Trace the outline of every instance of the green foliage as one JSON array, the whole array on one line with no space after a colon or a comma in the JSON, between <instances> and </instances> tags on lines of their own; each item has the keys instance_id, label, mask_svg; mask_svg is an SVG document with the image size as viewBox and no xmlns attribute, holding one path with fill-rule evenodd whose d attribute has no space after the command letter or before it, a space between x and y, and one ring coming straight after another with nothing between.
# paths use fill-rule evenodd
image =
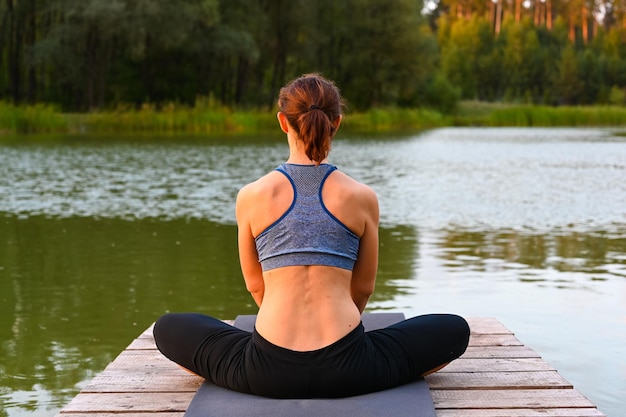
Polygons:
<instances>
[{"instance_id":1,"label":"green foliage","mask_svg":"<svg viewBox=\"0 0 626 417\"><path fill-rule=\"evenodd\" d=\"M572 45L568 45L562 53L557 72L554 81L557 93L561 97L563 104L575 104L579 98L583 87L582 82L579 76L579 69L577 61L576 52Z\"/></svg>"},{"instance_id":2,"label":"green foliage","mask_svg":"<svg viewBox=\"0 0 626 417\"><path fill-rule=\"evenodd\" d=\"M495 110L490 114L485 125L494 126L540 126L545 127L568 126L623 126L626 122L626 108L610 106L596 106L592 107L570 106L559 107L537 106L514 106Z\"/></svg>"},{"instance_id":3,"label":"green foliage","mask_svg":"<svg viewBox=\"0 0 626 417\"><path fill-rule=\"evenodd\" d=\"M327 75L337 80L349 102L354 108L365 109L376 106L415 105L415 93L434 70L437 53L436 42L433 35L424 28L425 23L419 3L412 0L396 0L391 8L388 3L377 0L349 0L347 6L348 14L343 15L343 20L335 23L346 27L339 41L343 46L341 54L336 58L341 65ZM315 63L311 62L311 68L316 68Z\"/></svg>"},{"instance_id":4,"label":"green foliage","mask_svg":"<svg viewBox=\"0 0 626 417\"><path fill-rule=\"evenodd\" d=\"M444 114L451 114L456 111L458 102L461 97L461 93L460 88L456 87L441 73L436 73L427 83L420 99L422 104L426 106L442 112Z\"/></svg>"},{"instance_id":5,"label":"green foliage","mask_svg":"<svg viewBox=\"0 0 626 417\"><path fill-rule=\"evenodd\" d=\"M75 131L98 133L123 132L167 133L230 134L254 134L268 132L276 132L278 128L275 113L271 112L232 111L227 108L217 105L213 101L202 99L193 107L175 105L171 103L161 108L147 104L138 109L119 109L115 111L90 113L76 120L72 128ZM341 130L358 131L380 131L413 129L446 125L447 121L442 115L434 111L414 109L378 108L367 112L350 114L346 118Z\"/></svg>"},{"instance_id":6,"label":"green foliage","mask_svg":"<svg viewBox=\"0 0 626 417\"><path fill-rule=\"evenodd\" d=\"M420 107L433 108L446 113L454 111L457 98L551 105L581 105L615 103L613 88L626 90L626 28L622 22L626 9L622 3L612 1L603 22L585 19L590 26L586 40L581 25L582 2L552 1L551 25L538 19L542 15L533 8L546 6L546 2L529 2L516 17L515 2L497 2L502 9L501 25L494 20L496 5L490 1L440 0L431 15L423 15L423 0L316 0L8 0L0 2L0 100L17 104L52 103L66 111L83 112L96 110L113 112L122 102L139 109L144 103L196 107L196 96L212 97L221 105L232 109L273 109L278 89L286 81L303 73L319 72L336 81L353 109ZM188 115L198 126L224 122L203 121ZM178 121L153 121L178 128Z\"/></svg>"},{"instance_id":7,"label":"green foliage","mask_svg":"<svg viewBox=\"0 0 626 417\"><path fill-rule=\"evenodd\" d=\"M41 133L64 132L68 132L68 124L66 118L57 111L54 106L41 104L17 107L11 104L0 101L0 133L32 133L37 132Z\"/></svg>"},{"instance_id":8,"label":"green foliage","mask_svg":"<svg viewBox=\"0 0 626 417\"><path fill-rule=\"evenodd\" d=\"M228 108L221 105L211 98L197 98L195 106L178 105L170 103L160 107L146 103L138 109L121 106L113 111L93 112L85 115L76 121L74 130L100 133L111 132L186 133L215 134L246 133L256 133L276 128L276 120L273 114L255 112L234 112Z\"/></svg>"},{"instance_id":9,"label":"green foliage","mask_svg":"<svg viewBox=\"0 0 626 417\"><path fill-rule=\"evenodd\" d=\"M426 109L385 108L375 108L367 112L350 114L345 120L343 126L346 130L355 132L366 132L412 130L435 127L445 126L450 124L450 120L441 114L435 111Z\"/></svg>"},{"instance_id":10,"label":"green foliage","mask_svg":"<svg viewBox=\"0 0 626 417\"><path fill-rule=\"evenodd\" d=\"M622 88L616 87L618 86L613 86L610 91L609 97L608 99L609 103L613 104L614 105L626 105L626 90Z\"/></svg>"},{"instance_id":11,"label":"green foliage","mask_svg":"<svg viewBox=\"0 0 626 417\"><path fill-rule=\"evenodd\" d=\"M448 38L440 40L448 47L442 48L442 55L441 62L443 73L454 85L460 88L464 98L478 98L480 70L491 63L484 57L489 57L493 49L493 36L489 26L485 20L476 18L471 20L461 20L454 23L450 26Z\"/></svg>"},{"instance_id":12,"label":"green foliage","mask_svg":"<svg viewBox=\"0 0 626 417\"><path fill-rule=\"evenodd\" d=\"M591 42L587 44L582 40L580 28L573 28L578 40L572 44L568 36L569 29L567 13L580 11L555 3L555 14L560 13L554 21L554 27L550 29L542 24L537 24L530 19L531 15L516 21L509 15L504 19L500 33L496 35L490 13L473 13L471 17L449 14L442 17L439 22L437 37L441 51L441 70L452 83L461 90L463 98L514 103L526 103L552 105L583 105L608 103L611 87L626 88L626 30L618 25L613 25L606 31L596 23ZM457 10L460 3L444 1L445 5ZM467 13L467 4L476 11L474 2L466 2L461 8Z\"/></svg>"},{"instance_id":13,"label":"green foliage","mask_svg":"<svg viewBox=\"0 0 626 417\"><path fill-rule=\"evenodd\" d=\"M0 134L45 133L107 133L186 134L215 135L276 133L278 129L275 112L259 111L235 111L223 106L211 98L199 98L194 106L170 103L160 106L147 103L138 108L127 105L119 105L115 110L92 112L85 114L64 114L51 106L41 105L17 107L0 101ZM440 109L385 107L374 108L364 112L355 112L347 115L341 128L345 132L381 132L413 130L454 125L465 126L626 126L626 106L573 106L555 107L464 101L451 112L444 112ZM615 89L614 100L624 99L625 92ZM433 83L447 83L442 79Z\"/></svg>"}]
</instances>

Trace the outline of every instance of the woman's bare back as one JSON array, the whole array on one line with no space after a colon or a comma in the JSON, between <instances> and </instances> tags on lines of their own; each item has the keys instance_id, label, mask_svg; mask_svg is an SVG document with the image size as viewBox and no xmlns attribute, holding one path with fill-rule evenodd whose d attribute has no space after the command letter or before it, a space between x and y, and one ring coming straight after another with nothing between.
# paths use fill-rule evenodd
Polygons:
<instances>
[{"instance_id":1,"label":"woman's bare back","mask_svg":"<svg viewBox=\"0 0 626 417\"><path fill-rule=\"evenodd\" d=\"M272 343L285 348L298 351L311 351L330 345L352 331L360 322L360 311L353 297L353 271L331 266L315 265L302 265L272 269L262 273L264 291L257 318L256 328L260 335ZM250 211L249 224L252 238L256 237L282 216L292 204L294 195L292 185L284 175L274 171L246 187L240 195L239 212ZM322 196L326 208L357 236L363 237L368 223L373 223L367 218L377 216L377 212L368 214L367 209L373 205L366 200L376 198L369 188L338 171L330 174L323 187Z\"/></svg>"}]
</instances>

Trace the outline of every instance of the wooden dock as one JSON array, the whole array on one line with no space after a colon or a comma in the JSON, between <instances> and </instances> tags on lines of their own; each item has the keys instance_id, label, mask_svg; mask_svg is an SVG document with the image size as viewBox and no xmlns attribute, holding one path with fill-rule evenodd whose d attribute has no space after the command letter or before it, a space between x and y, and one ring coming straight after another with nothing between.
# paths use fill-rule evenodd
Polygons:
<instances>
[{"instance_id":1,"label":"wooden dock","mask_svg":"<svg viewBox=\"0 0 626 417\"><path fill-rule=\"evenodd\" d=\"M431 391L438 417L598 417L605 416L598 409L534 351L524 345L495 318L468 318L472 332L469 348L464 355L441 371L426 378ZM162 356L155 348L151 327L129 345L106 369L92 380L56 417L182 417L203 379L188 373Z\"/></svg>"}]
</instances>

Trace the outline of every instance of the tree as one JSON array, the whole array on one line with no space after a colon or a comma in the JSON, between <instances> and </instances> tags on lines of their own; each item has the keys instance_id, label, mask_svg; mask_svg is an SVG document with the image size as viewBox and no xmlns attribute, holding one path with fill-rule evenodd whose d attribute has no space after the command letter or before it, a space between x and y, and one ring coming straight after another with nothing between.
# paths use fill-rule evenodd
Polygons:
<instances>
[{"instance_id":1,"label":"tree","mask_svg":"<svg viewBox=\"0 0 626 417\"><path fill-rule=\"evenodd\" d=\"M22 50L22 31L23 22L21 18L23 14L20 7L22 3L15 3L14 0L6 0L6 7L2 21L2 28L3 40L0 44L2 49L6 49L7 64L6 65L8 76L8 86L9 94L15 104L21 101Z\"/></svg>"},{"instance_id":2,"label":"tree","mask_svg":"<svg viewBox=\"0 0 626 417\"><path fill-rule=\"evenodd\" d=\"M507 87L518 97L531 95L539 96L537 86L543 74L543 66L541 61L544 57L541 53L542 47L539 43L538 37L536 32L530 24L530 20L526 18L525 22L516 22L509 20L503 31L502 36L506 40L506 44L503 50L503 67L507 80Z\"/></svg>"},{"instance_id":3,"label":"tree","mask_svg":"<svg viewBox=\"0 0 626 417\"><path fill-rule=\"evenodd\" d=\"M485 57L492 56L493 37L490 26L487 20L475 17L470 20L459 20L451 23L448 39L441 39L441 64L443 72L450 81L461 89L463 98L476 98L479 90L478 79L486 64L491 70L491 64Z\"/></svg>"},{"instance_id":4,"label":"tree","mask_svg":"<svg viewBox=\"0 0 626 417\"><path fill-rule=\"evenodd\" d=\"M345 94L356 108L414 102L418 87L435 68L436 56L436 48L433 37L428 34L426 21L421 14L422 5L414 0L396 0L392 6L384 0L348 0L348 7L352 15L348 25L350 52L342 56L340 81Z\"/></svg>"},{"instance_id":5,"label":"tree","mask_svg":"<svg viewBox=\"0 0 626 417\"><path fill-rule=\"evenodd\" d=\"M580 104L590 105L596 103L600 98L604 82L603 77L604 70L603 63L598 55L593 50L588 48L581 52L578 57L579 78L581 81Z\"/></svg>"},{"instance_id":6,"label":"tree","mask_svg":"<svg viewBox=\"0 0 626 417\"><path fill-rule=\"evenodd\" d=\"M210 25L216 23L217 17L217 0L195 0L178 4L163 0L57 0L44 12L56 20L49 31L35 44L35 53L37 61L51 64L52 69L48 76L56 87L50 87L48 98L60 102L67 108L91 109L104 106L108 94L131 101L160 100L165 98L173 91L170 82L176 85L180 75L170 75L170 71L175 65L179 71L184 68L178 60L188 56L191 34L198 25ZM116 75L112 77L113 68Z\"/></svg>"},{"instance_id":7,"label":"tree","mask_svg":"<svg viewBox=\"0 0 626 417\"><path fill-rule=\"evenodd\" d=\"M291 78L307 72L320 72L337 82L356 110L377 106L404 106L433 105L437 89L453 99L460 90L463 97L498 101L506 94L516 100L531 96L536 102L590 102L607 99L611 88L626 89L626 0L440 0L431 14L424 17L422 0L314 0L0 0L0 99L20 103L42 101L60 105L64 110L86 110L128 104L177 102L187 104L211 102L229 106L273 108L278 88ZM566 47L573 44L574 59Z\"/></svg>"},{"instance_id":8,"label":"tree","mask_svg":"<svg viewBox=\"0 0 626 417\"><path fill-rule=\"evenodd\" d=\"M568 45L563 52L558 66L558 70L554 81L562 104L567 104L569 105L578 103L583 87L579 77L576 52L572 45Z\"/></svg>"}]
</instances>

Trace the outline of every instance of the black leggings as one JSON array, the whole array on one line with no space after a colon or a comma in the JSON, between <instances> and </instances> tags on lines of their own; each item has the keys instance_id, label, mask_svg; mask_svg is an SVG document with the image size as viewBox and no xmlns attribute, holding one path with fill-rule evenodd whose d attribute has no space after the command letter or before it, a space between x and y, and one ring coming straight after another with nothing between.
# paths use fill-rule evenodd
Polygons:
<instances>
[{"instance_id":1,"label":"black leggings","mask_svg":"<svg viewBox=\"0 0 626 417\"><path fill-rule=\"evenodd\" d=\"M276 398L322 398L345 397L383 390L416 380L424 373L459 357L465 352L469 338L469 326L463 318L454 315L440 314L425 315L411 318L382 329L365 332L362 324L340 340L326 347L314 351L300 352L287 349L272 344L255 331L247 332L205 315L189 313L164 315L155 323L154 332L157 347L166 357L217 385L241 392Z\"/></svg>"}]
</instances>

